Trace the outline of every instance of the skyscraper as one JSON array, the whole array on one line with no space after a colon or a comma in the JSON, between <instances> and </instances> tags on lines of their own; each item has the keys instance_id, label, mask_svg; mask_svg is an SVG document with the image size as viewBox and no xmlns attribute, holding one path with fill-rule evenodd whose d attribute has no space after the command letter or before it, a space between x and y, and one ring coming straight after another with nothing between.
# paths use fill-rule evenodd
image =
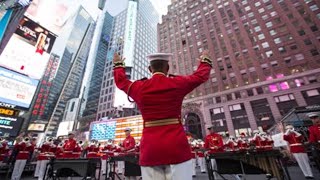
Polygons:
<instances>
[{"instance_id":1,"label":"skyscraper","mask_svg":"<svg viewBox=\"0 0 320 180\"><path fill-rule=\"evenodd\" d=\"M143 0L139 1L135 0L129 0L127 9L122 12L114 18L114 22L111 35L110 44L109 42L107 61L105 66L102 85L101 89L98 109L97 120L104 117L126 116L138 114L136 107L128 102L125 94L115 87L113 80L112 67L113 52L118 52L122 56L126 57L126 63L128 75L132 80L137 80L150 75L147 69L148 63L146 55L156 52L157 48L157 31L158 15L149 0ZM121 113L117 112L121 110Z\"/></svg>"},{"instance_id":2,"label":"skyscraper","mask_svg":"<svg viewBox=\"0 0 320 180\"><path fill-rule=\"evenodd\" d=\"M38 105L38 99L35 100L35 104L33 108L33 112L31 117L31 121L36 120L48 121L47 131L46 133L50 135L55 135L57 131L57 127L62 119L63 117L67 102L71 99L79 97L88 55L95 26L95 23L87 11L81 6L80 6L70 21L68 21L57 40L53 48L51 56L59 64L56 72L50 79L50 81L43 81L39 88L41 92L41 88L47 92L44 99L40 98Z\"/></svg>"},{"instance_id":3,"label":"skyscraper","mask_svg":"<svg viewBox=\"0 0 320 180\"><path fill-rule=\"evenodd\" d=\"M159 51L174 53L174 59L171 63L171 72L179 74L190 74L195 70L198 64L197 58L204 49L210 49L214 64L209 81L189 94L184 101L183 116L188 129L199 136L203 136L207 125L214 125L217 132L229 131L231 135L237 135L241 132L249 133L256 129L266 129L278 121L293 107L319 104L320 100L320 36L319 32L320 22L320 2L315 0L294 0L290 1L278 0L274 1L268 0L251 1L247 0L238 1L214 0L186 0L182 1L172 1L167 15L163 16L162 22L158 27L158 33Z\"/></svg>"},{"instance_id":4,"label":"skyscraper","mask_svg":"<svg viewBox=\"0 0 320 180\"><path fill-rule=\"evenodd\" d=\"M88 80L84 97L83 108L80 120L82 124L86 124L86 122L90 122L96 119L97 112L98 108L100 94L100 90L102 86L103 77L104 73L104 69L107 58L108 44L111 38L111 33L113 22L113 17L109 13L105 11L101 15L98 20L94 38L96 38L97 44L95 47L91 47L91 51L89 57L93 59L92 68L91 70L87 69L87 70L91 71Z\"/></svg>"}]
</instances>

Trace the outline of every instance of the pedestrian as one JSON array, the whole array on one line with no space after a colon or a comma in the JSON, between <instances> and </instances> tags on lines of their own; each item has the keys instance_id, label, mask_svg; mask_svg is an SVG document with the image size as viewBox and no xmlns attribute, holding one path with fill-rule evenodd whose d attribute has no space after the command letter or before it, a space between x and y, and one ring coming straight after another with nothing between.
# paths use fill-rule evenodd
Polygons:
<instances>
[{"instance_id":1,"label":"pedestrian","mask_svg":"<svg viewBox=\"0 0 320 180\"><path fill-rule=\"evenodd\" d=\"M192 171L191 150L181 122L181 108L184 97L200 85L209 79L212 66L212 61L209 56L209 52L205 50L199 60L200 64L198 68L192 75L186 76L174 76L168 74L169 68L169 60L173 54L161 53L154 54L148 56L150 64L149 70L152 74L151 79L144 79L133 82L128 79L126 74L124 60L116 52L114 55L114 79L117 87L123 91L135 101L142 114L144 127L140 145L140 157L139 162L141 166L142 176L142 180L160 180L164 179L181 180L192 180Z\"/></svg>"},{"instance_id":2,"label":"pedestrian","mask_svg":"<svg viewBox=\"0 0 320 180\"><path fill-rule=\"evenodd\" d=\"M302 143L303 138L302 134L301 134L294 130L294 128L292 125L288 125L285 127L286 131L284 135L283 134L283 139L288 142L290 148L290 152L291 152L293 156L296 160L306 179L313 179L313 175L311 169L309 159L304 147Z\"/></svg>"}]
</instances>

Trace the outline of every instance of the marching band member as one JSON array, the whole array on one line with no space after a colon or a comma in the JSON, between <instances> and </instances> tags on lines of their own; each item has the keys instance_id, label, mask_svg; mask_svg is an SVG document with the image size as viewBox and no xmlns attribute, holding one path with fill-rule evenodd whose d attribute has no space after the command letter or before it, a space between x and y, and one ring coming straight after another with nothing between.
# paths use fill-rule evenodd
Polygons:
<instances>
[{"instance_id":1,"label":"marching band member","mask_svg":"<svg viewBox=\"0 0 320 180\"><path fill-rule=\"evenodd\" d=\"M273 150L273 145L274 141L272 140L270 136L268 136L266 132L262 132L261 135L262 139L263 137L264 143L263 142L264 146L264 150L269 150L267 151Z\"/></svg>"},{"instance_id":2,"label":"marching band member","mask_svg":"<svg viewBox=\"0 0 320 180\"><path fill-rule=\"evenodd\" d=\"M320 114L315 112L312 113L307 114L307 116L312 120L313 124L313 125L309 127L309 142L312 143L320 143Z\"/></svg>"},{"instance_id":3,"label":"marching band member","mask_svg":"<svg viewBox=\"0 0 320 180\"><path fill-rule=\"evenodd\" d=\"M223 143L223 139L221 135L214 132L213 126L212 126L207 129L210 131L210 134L206 136L205 141L204 147L209 150L208 153L211 154L222 152L224 151L223 147L224 147ZM216 160L212 158L211 161L212 168L213 170L217 170L217 165ZM214 172L214 176L216 180L218 176L217 173Z\"/></svg>"},{"instance_id":4,"label":"marching band member","mask_svg":"<svg viewBox=\"0 0 320 180\"><path fill-rule=\"evenodd\" d=\"M123 154L123 149L122 144L120 141L118 145L117 143L115 146L114 153L115 151L114 155L116 156L122 154ZM124 161L118 161L117 164L117 170L118 174L123 174L124 170L125 166L124 168L125 164L124 166Z\"/></svg>"},{"instance_id":5,"label":"marching band member","mask_svg":"<svg viewBox=\"0 0 320 180\"><path fill-rule=\"evenodd\" d=\"M197 149L198 149L197 153L198 161L200 168L201 173L205 173L206 171L206 165L204 156L204 152L202 151L204 148L204 142L200 139L198 139L197 144Z\"/></svg>"},{"instance_id":6,"label":"marching band member","mask_svg":"<svg viewBox=\"0 0 320 180\"><path fill-rule=\"evenodd\" d=\"M132 152L135 150L135 140L131 135L132 128L126 128L124 132L125 132L126 137L123 142L122 145L122 152L127 152L125 153ZM136 176L131 175L137 172L134 172L141 168L137 165L127 161L125 161L124 169L125 168L124 174L126 178L126 180L135 180L136 178Z\"/></svg>"},{"instance_id":7,"label":"marching band member","mask_svg":"<svg viewBox=\"0 0 320 180\"><path fill-rule=\"evenodd\" d=\"M3 164L4 166L4 161L9 154L9 148L8 143L5 138L1 137L0 138L0 168Z\"/></svg>"},{"instance_id":8,"label":"marching band member","mask_svg":"<svg viewBox=\"0 0 320 180\"><path fill-rule=\"evenodd\" d=\"M244 151L248 149L249 148L248 141L245 136L245 133L241 133L236 142L237 142L239 151Z\"/></svg>"},{"instance_id":9,"label":"marching band member","mask_svg":"<svg viewBox=\"0 0 320 180\"><path fill-rule=\"evenodd\" d=\"M192 176L195 177L196 175L196 140L190 135L191 136L187 137L189 142L190 148L191 146L192 158L192 163L193 167L192 172Z\"/></svg>"},{"instance_id":10,"label":"marching band member","mask_svg":"<svg viewBox=\"0 0 320 180\"><path fill-rule=\"evenodd\" d=\"M84 144L82 140L79 140L76 145L72 153L74 159L75 158L76 159L80 158L83 151L83 148Z\"/></svg>"},{"instance_id":11,"label":"marching band member","mask_svg":"<svg viewBox=\"0 0 320 180\"><path fill-rule=\"evenodd\" d=\"M73 132L69 132L68 135L68 139L66 140L65 141L62 148L63 148L63 154L62 158L72 158L74 157L73 153L77 145L77 143L75 139L74 138L75 134Z\"/></svg>"},{"instance_id":12,"label":"marching band member","mask_svg":"<svg viewBox=\"0 0 320 180\"><path fill-rule=\"evenodd\" d=\"M95 140L91 140L90 144L89 145L86 149L87 153L87 158L96 158L100 157L98 155L99 150L99 146L97 145L97 141Z\"/></svg>"},{"instance_id":13,"label":"marching band member","mask_svg":"<svg viewBox=\"0 0 320 180\"><path fill-rule=\"evenodd\" d=\"M38 180L42 180L44 178L45 172L46 167L49 162L50 158L54 157L55 152L56 148L56 145L54 145L53 140L53 138L49 137L48 137L45 143L41 146L40 150L40 154L38 156L37 164L34 177L38 177Z\"/></svg>"},{"instance_id":14,"label":"marching band member","mask_svg":"<svg viewBox=\"0 0 320 180\"><path fill-rule=\"evenodd\" d=\"M62 159L63 157L63 147L64 143L61 142L61 144L60 142L56 148L56 150L55 155L57 159Z\"/></svg>"},{"instance_id":15,"label":"marching band member","mask_svg":"<svg viewBox=\"0 0 320 180\"><path fill-rule=\"evenodd\" d=\"M259 130L254 130L253 132L254 136L250 141L250 143L254 144L257 151L263 151L264 149L264 138L261 137L260 132Z\"/></svg>"},{"instance_id":16,"label":"marching band member","mask_svg":"<svg viewBox=\"0 0 320 180\"><path fill-rule=\"evenodd\" d=\"M229 136L229 139L226 141L225 146L228 151L235 152L237 148L238 145L236 141L235 140L234 136Z\"/></svg>"},{"instance_id":17,"label":"marching band member","mask_svg":"<svg viewBox=\"0 0 320 180\"><path fill-rule=\"evenodd\" d=\"M33 152L34 148L35 147L31 144L30 139L29 137L25 137L22 142L18 143L15 144L14 149L16 149L18 152L14 166L13 172L12 173L11 180L20 180L26 164L27 160L29 157L31 152Z\"/></svg>"},{"instance_id":18,"label":"marching band member","mask_svg":"<svg viewBox=\"0 0 320 180\"><path fill-rule=\"evenodd\" d=\"M191 172L192 168L191 151L181 121L181 107L184 96L209 79L210 73L212 66L212 61L209 56L209 52L204 50L199 60L199 64L198 68L192 75L186 76L178 76L168 75L169 66L168 62L173 54L159 53L148 56L150 64L149 69L153 76L149 79L144 79L133 82L128 79L125 70L124 58L121 58L116 52L113 59L114 67L114 79L117 87L123 91L135 101L142 114L144 126L141 141L141 145L139 163L141 165L142 177L145 180L156 179L174 179L191 180L192 176Z\"/></svg>"},{"instance_id":19,"label":"marching band member","mask_svg":"<svg viewBox=\"0 0 320 180\"><path fill-rule=\"evenodd\" d=\"M286 131L283 137L283 139L289 143L290 150L296 160L306 179L313 179L313 175L311 169L308 156L306 152L302 143L303 137L301 134L294 130L294 128L292 125L288 125L285 127Z\"/></svg>"},{"instance_id":20,"label":"marching band member","mask_svg":"<svg viewBox=\"0 0 320 180\"><path fill-rule=\"evenodd\" d=\"M101 161L102 161L101 165L102 173L103 174L109 173L110 169L111 168L108 168L108 172L106 172L107 162L108 157L113 156L114 154L114 152L116 148L112 139L109 139L108 142L103 145L101 149L102 155Z\"/></svg>"}]
</instances>

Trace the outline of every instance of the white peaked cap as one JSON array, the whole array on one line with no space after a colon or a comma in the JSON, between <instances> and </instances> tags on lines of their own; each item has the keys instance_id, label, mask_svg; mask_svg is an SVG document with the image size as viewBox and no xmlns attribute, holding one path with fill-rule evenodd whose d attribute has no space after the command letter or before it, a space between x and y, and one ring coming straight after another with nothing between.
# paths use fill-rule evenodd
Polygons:
<instances>
[{"instance_id":1,"label":"white peaked cap","mask_svg":"<svg viewBox=\"0 0 320 180\"><path fill-rule=\"evenodd\" d=\"M286 127L284 128L289 129L290 127L290 129L294 128L293 125L286 125Z\"/></svg>"},{"instance_id":2,"label":"white peaked cap","mask_svg":"<svg viewBox=\"0 0 320 180\"><path fill-rule=\"evenodd\" d=\"M312 113L308 113L307 115L309 118L314 117L319 117L320 115L320 113L316 112L310 112Z\"/></svg>"},{"instance_id":3,"label":"white peaked cap","mask_svg":"<svg viewBox=\"0 0 320 180\"><path fill-rule=\"evenodd\" d=\"M149 59L149 62L156 60L159 60L170 61L170 60L173 55L174 54L168 53L156 53L148 55L147 54L147 58Z\"/></svg>"},{"instance_id":4,"label":"white peaked cap","mask_svg":"<svg viewBox=\"0 0 320 180\"><path fill-rule=\"evenodd\" d=\"M260 133L260 131L258 130L254 130L253 133Z\"/></svg>"}]
</instances>

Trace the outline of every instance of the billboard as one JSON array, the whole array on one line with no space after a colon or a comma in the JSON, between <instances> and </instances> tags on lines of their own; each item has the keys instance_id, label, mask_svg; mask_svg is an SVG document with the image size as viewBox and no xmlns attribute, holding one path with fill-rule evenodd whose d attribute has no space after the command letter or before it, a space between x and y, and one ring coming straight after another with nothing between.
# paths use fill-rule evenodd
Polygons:
<instances>
[{"instance_id":1,"label":"billboard","mask_svg":"<svg viewBox=\"0 0 320 180\"><path fill-rule=\"evenodd\" d=\"M12 105L1 102L0 105L0 136L7 136L5 137L12 136L17 136L20 130L21 126L23 122L23 118L18 118L20 111L16 109L14 109L15 107L16 106Z\"/></svg>"},{"instance_id":2,"label":"billboard","mask_svg":"<svg viewBox=\"0 0 320 180\"><path fill-rule=\"evenodd\" d=\"M60 123L58 129L56 137L57 135L57 137L62 136L67 136L69 132L73 130L74 125L74 121L64 121Z\"/></svg>"},{"instance_id":3,"label":"billboard","mask_svg":"<svg viewBox=\"0 0 320 180\"><path fill-rule=\"evenodd\" d=\"M28 131L33 131L44 132L46 125L47 124L39 123L30 123L28 127Z\"/></svg>"},{"instance_id":4,"label":"billboard","mask_svg":"<svg viewBox=\"0 0 320 180\"><path fill-rule=\"evenodd\" d=\"M124 130L128 127L132 129L131 135L136 139L134 140L140 140L142 135L143 125L143 120L141 115L137 116L135 116L119 118L115 119L107 120L92 122L90 128L90 139L94 139L100 141L106 141L109 139L113 139L117 142L121 142L125 139L125 135Z\"/></svg>"},{"instance_id":5,"label":"billboard","mask_svg":"<svg viewBox=\"0 0 320 180\"><path fill-rule=\"evenodd\" d=\"M133 1L129 1L128 4L125 32L124 36L123 45L124 43L123 55L126 59L125 64L126 62L127 69L131 69L129 68L133 66L134 55L135 47L134 49L135 43L136 28L137 16L137 2ZM115 89L114 96L115 101L114 102L113 107L120 107L120 106L124 108L133 108L135 107L134 103L129 102L125 93L116 87Z\"/></svg>"},{"instance_id":6,"label":"billboard","mask_svg":"<svg viewBox=\"0 0 320 180\"><path fill-rule=\"evenodd\" d=\"M67 0L69 1L63 0L33 0L26 12L25 15L34 21L39 23L41 25L48 29L52 32L56 34L59 34L62 28L65 24L67 21L76 10L79 6L77 3L79 4L79 2L75 0Z\"/></svg>"},{"instance_id":7,"label":"billboard","mask_svg":"<svg viewBox=\"0 0 320 180\"><path fill-rule=\"evenodd\" d=\"M32 79L28 77L12 71L8 70L4 68L0 67L0 101L2 102L11 104L25 108L29 108L30 104L32 100L37 87L39 81L37 80Z\"/></svg>"},{"instance_id":8,"label":"billboard","mask_svg":"<svg viewBox=\"0 0 320 180\"><path fill-rule=\"evenodd\" d=\"M42 76L48 61L51 50L56 38L56 36L49 31L25 16L20 22L17 29L14 34L11 38L0 57L0 66L7 68L26 75L32 78L36 79L40 79Z\"/></svg>"}]
</instances>

